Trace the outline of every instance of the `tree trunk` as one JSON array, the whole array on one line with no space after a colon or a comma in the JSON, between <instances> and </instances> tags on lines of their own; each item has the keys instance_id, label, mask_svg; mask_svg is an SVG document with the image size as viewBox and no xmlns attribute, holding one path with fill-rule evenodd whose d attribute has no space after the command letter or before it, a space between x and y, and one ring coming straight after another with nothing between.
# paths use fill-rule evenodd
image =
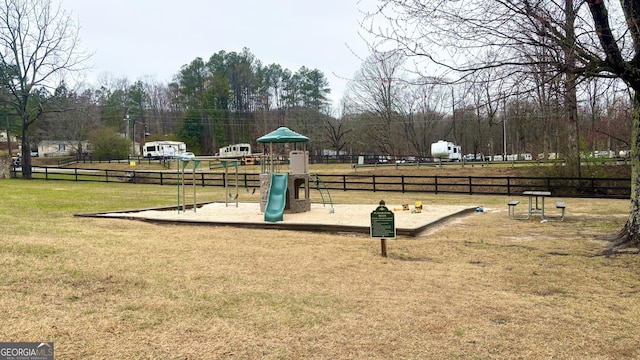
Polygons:
<instances>
[{"instance_id":1,"label":"tree trunk","mask_svg":"<svg viewBox=\"0 0 640 360\"><path fill-rule=\"evenodd\" d=\"M567 172L580 178L582 175L581 170L580 145L580 137L578 119L577 96L577 76L570 72L566 72L565 89L564 95L566 123L569 130L566 148L566 159L569 172Z\"/></svg>"},{"instance_id":2,"label":"tree trunk","mask_svg":"<svg viewBox=\"0 0 640 360\"><path fill-rule=\"evenodd\" d=\"M630 155L631 163L631 199L630 214L626 224L617 236L616 241L610 249L611 253L629 247L638 247L640 244L640 192L638 191L640 188L640 153L639 149L640 143L640 89L634 89L635 93L634 97L632 127L631 132L632 150Z\"/></svg>"},{"instance_id":3,"label":"tree trunk","mask_svg":"<svg viewBox=\"0 0 640 360\"><path fill-rule=\"evenodd\" d=\"M578 177L581 177L580 143L578 117L577 100L577 88L578 76L575 70L574 65L576 61L576 57L574 45L576 40L575 29L575 23L576 15L574 11L573 0L565 0L566 42L563 43L564 61L567 68L565 72L564 91L564 97L566 112L567 124L569 127L569 138L567 142L566 157L569 170L569 174L574 174Z\"/></svg>"},{"instance_id":4,"label":"tree trunk","mask_svg":"<svg viewBox=\"0 0 640 360\"><path fill-rule=\"evenodd\" d=\"M25 120L23 118L22 135L21 163L22 171L22 179L32 179L32 173L31 164L32 166L30 139L28 133L28 127Z\"/></svg>"}]
</instances>

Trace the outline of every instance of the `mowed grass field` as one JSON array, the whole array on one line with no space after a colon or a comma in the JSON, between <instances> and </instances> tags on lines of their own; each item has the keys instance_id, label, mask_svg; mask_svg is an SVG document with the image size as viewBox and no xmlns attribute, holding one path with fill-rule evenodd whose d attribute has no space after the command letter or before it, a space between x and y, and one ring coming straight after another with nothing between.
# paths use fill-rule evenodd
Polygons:
<instances>
[{"instance_id":1,"label":"mowed grass field","mask_svg":"<svg viewBox=\"0 0 640 360\"><path fill-rule=\"evenodd\" d=\"M524 211L523 197L348 192L331 192L334 203L372 203L372 211L382 198L388 203L463 204L484 206L485 211L454 220L419 237L388 240L388 258L380 257L380 241L363 235L258 230L221 227L158 225L135 221L73 217L77 213L176 205L176 187L147 185L0 180L0 341L55 341L56 359L541 359L623 359L640 357L640 257L633 254L600 256L609 243L601 239L618 231L626 221L629 200L567 199L566 222L508 219L506 201L513 199L522 200L518 212ZM198 201L224 200L223 188L198 188ZM313 192L313 201L320 201L319 193Z\"/></svg>"}]
</instances>

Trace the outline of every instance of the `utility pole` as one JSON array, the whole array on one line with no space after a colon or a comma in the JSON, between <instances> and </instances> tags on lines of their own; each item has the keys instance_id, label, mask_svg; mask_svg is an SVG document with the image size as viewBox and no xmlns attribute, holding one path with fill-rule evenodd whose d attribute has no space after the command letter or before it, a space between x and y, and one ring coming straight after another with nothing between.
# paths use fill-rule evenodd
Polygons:
<instances>
[{"instance_id":1,"label":"utility pole","mask_svg":"<svg viewBox=\"0 0 640 360\"><path fill-rule=\"evenodd\" d=\"M125 112L125 119L124 117L123 121L126 121L126 128L125 135L125 139L129 138L129 120L128 109L126 109Z\"/></svg>"},{"instance_id":2,"label":"utility pole","mask_svg":"<svg viewBox=\"0 0 640 360\"><path fill-rule=\"evenodd\" d=\"M136 156L135 145L135 131L136 121L134 118L133 122L132 131L132 157L134 157Z\"/></svg>"},{"instance_id":3,"label":"utility pole","mask_svg":"<svg viewBox=\"0 0 640 360\"><path fill-rule=\"evenodd\" d=\"M129 115L127 115L129 114L125 115L125 119L122 120L126 121L126 129L125 138L129 138Z\"/></svg>"},{"instance_id":4,"label":"utility pole","mask_svg":"<svg viewBox=\"0 0 640 360\"><path fill-rule=\"evenodd\" d=\"M455 105L455 96L453 87L451 88L452 100L452 125L453 133L454 143L458 144L458 142L456 132L456 125L455 110L456 112Z\"/></svg>"},{"instance_id":5,"label":"utility pole","mask_svg":"<svg viewBox=\"0 0 640 360\"><path fill-rule=\"evenodd\" d=\"M503 101L503 160L506 160L507 148L507 127L506 123L507 119L507 106L506 95Z\"/></svg>"}]
</instances>

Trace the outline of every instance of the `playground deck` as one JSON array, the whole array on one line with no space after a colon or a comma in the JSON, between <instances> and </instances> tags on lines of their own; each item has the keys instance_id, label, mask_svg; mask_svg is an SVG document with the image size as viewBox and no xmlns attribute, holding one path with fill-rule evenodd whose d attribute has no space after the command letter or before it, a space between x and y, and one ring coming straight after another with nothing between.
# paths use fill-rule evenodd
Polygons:
<instances>
[{"instance_id":1,"label":"playground deck","mask_svg":"<svg viewBox=\"0 0 640 360\"><path fill-rule=\"evenodd\" d=\"M311 211L301 213L289 214L285 211L283 221L273 222L266 222L259 203L237 203L212 202L198 205L194 212L193 205L187 205L185 209L178 210L175 206L162 208L129 210L84 214L77 214L76 216L120 219L137 220L158 223L165 223L191 225L227 226L251 228L308 231L369 233L371 222L371 212L375 210L377 205L333 204L333 206L320 204L311 204ZM422 211L418 213L411 210L403 210L401 205L387 205L388 208L394 211L394 219L397 235L416 236L432 226L440 224L449 219L475 211L477 207L473 206L446 206L442 205L434 206L424 205Z\"/></svg>"}]
</instances>

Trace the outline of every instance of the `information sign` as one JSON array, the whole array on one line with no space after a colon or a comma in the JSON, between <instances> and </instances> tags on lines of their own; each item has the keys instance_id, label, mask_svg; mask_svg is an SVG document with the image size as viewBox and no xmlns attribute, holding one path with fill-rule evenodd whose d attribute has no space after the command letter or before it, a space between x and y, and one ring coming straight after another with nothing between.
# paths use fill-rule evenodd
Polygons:
<instances>
[{"instance_id":1,"label":"information sign","mask_svg":"<svg viewBox=\"0 0 640 360\"><path fill-rule=\"evenodd\" d=\"M394 213L384 206L382 205L375 209L371 214L371 224L370 231L371 237L376 238L396 238L396 233L394 217Z\"/></svg>"}]
</instances>

